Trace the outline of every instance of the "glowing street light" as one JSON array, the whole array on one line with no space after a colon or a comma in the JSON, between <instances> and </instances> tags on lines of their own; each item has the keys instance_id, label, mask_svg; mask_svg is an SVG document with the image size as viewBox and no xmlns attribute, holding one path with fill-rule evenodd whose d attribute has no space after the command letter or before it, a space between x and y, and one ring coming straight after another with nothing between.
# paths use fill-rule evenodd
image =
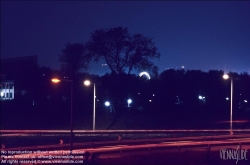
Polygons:
<instances>
[{"instance_id":1,"label":"glowing street light","mask_svg":"<svg viewBox=\"0 0 250 165\"><path fill-rule=\"evenodd\" d=\"M72 153L73 145L73 140L72 142L73 136L73 80L64 79L61 81L70 81L71 83L71 108L70 123L70 153ZM54 78L50 80L54 83L59 83L61 80L57 78Z\"/></svg>"},{"instance_id":2,"label":"glowing street light","mask_svg":"<svg viewBox=\"0 0 250 165\"><path fill-rule=\"evenodd\" d=\"M229 75L228 74L224 74L223 77L225 79L229 79Z\"/></svg>"},{"instance_id":3,"label":"glowing street light","mask_svg":"<svg viewBox=\"0 0 250 165\"><path fill-rule=\"evenodd\" d=\"M85 80L84 83L85 86L88 86L92 83L88 80Z\"/></svg>"},{"instance_id":4,"label":"glowing street light","mask_svg":"<svg viewBox=\"0 0 250 165\"><path fill-rule=\"evenodd\" d=\"M223 77L223 78L227 80L227 79L231 78L231 99L230 114L230 134L232 135L233 134L232 127L232 118L233 104L233 79L231 76L230 78L228 74L224 74Z\"/></svg>"},{"instance_id":5,"label":"glowing street light","mask_svg":"<svg viewBox=\"0 0 250 165\"><path fill-rule=\"evenodd\" d=\"M62 81L56 78L54 78L50 80L54 83L60 83L58 82Z\"/></svg>"},{"instance_id":6,"label":"glowing street light","mask_svg":"<svg viewBox=\"0 0 250 165\"><path fill-rule=\"evenodd\" d=\"M201 100L204 104L206 101L206 100L205 96L198 95L200 96L198 96L199 100Z\"/></svg>"},{"instance_id":7,"label":"glowing street light","mask_svg":"<svg viewBox=\"0 0 250 165\"><path fill-rule=\"evenodd\" d=\"M132 100L130 99L127 100L128 106L129 108L130 106L130 105L132 102Z\"/></svg>"},{"instance_id":8,"label":"glowing street light","mask_svg":"<svg viewBox=\"0 0 250 165\"><path fill-rule=\"evenodd\" d=\"M108 106L106 107L110 106L110 102L108 101L106 101L105 104L105 106Z\"/></svg>"},{"instance_id":9,"label":"glowing street light","mask_svg":"<svg viewBox=\"0 0 250 165\"><path fill-rule=\"evenodd\" d=\"M95 99L96 95L95 82L94 85L93 84L94 88L93 94L94 92L93 101L93 130L95 130L95 112L96 114L95 109L96 109L95 106ZM85 80L84 83L85 86L90 86L91 84L92 83L88 80Z\"/></svg>"}]
</instances>

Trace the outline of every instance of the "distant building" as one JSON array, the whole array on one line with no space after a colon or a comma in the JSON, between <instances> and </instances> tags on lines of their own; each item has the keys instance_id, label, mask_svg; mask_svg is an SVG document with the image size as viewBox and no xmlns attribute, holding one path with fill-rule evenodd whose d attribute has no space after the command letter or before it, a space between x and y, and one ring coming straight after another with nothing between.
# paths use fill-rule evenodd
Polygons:
<instances>
[{"instance_id":1,"label":"distant building","mask_svg":"<svg viewBox=\"0 0 250 165\"><path fill-rule=\"evenodd\" d=\"M14 82L12 81L1 81L0 84L0 100L10 100L14 99Z\"/></svg>"}]
</instances>

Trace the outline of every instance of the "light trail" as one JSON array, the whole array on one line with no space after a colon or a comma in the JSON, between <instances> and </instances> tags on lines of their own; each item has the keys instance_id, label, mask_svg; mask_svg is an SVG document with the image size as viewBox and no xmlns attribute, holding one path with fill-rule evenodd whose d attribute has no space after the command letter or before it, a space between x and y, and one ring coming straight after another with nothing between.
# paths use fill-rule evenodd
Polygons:
<instances>
[{"instance_id":1,"label":"light trail","mask_svg":"<svg viewBox=\"0 0 250 165\"><path fill-rule=\"evenodd\" d=\"M191 141L185 141L183 140L164 143L151 144L127 145L102 146L101 147L91 148L75 149L72 151L73 155L71 156L78 155L82 156L81 159L85 159L85 154L86 156L87 152L91 155L92 154L96 154L104 156L107 155L113 155L113 156L117 154L126 153L124 154L133 153L134 154L144 152L150 152L156 150L164 150L164 152L169 151L170 153L173 149L178 152L181 148L185 148L185 150L189 149L190 150L202 150L207 151L206 148L212 146L212 148L217 149L223 147L233 147L237 148L238 145L241 144L242 148L246 149L250 149L250 138L236 138L234 139L238 141L230 141L233 139L226 138L219 140L203 141L203 139L200 139L200 141L195 140ZM8 158L10 161L11 159L16 160L20 160L29 158L30 159L38 159L42 157L50 157L51 159L55 158L56 159L58 154L60 156L63 154L61 153L65 153L65 156L70 156L70 151L68 150L55 150L51 151L41 151L40 153L26 154L16 154L11 157ZM127 151L125 152L122 151Z\"/></svg>"},{"instance_id":2,"label":"light trail","mask_svg":"<svg viewBox=\"0 0 250 165\"><path fill-rule=\"evenodd\" d=\"M164 143L168 144L173 142L176 143L183 141L189 142L194 141L208 141L226 139L233 141L237 141L238 139L249 140L250 135L248 134L243 134L241 135L232 135L234 136L229 135L211 136L204 136L184 137L171 137L165 138L145 139L130 140L126 140L116 141L118 140L113 141L109 141L89 142L78 142L74 143L74 145L75 149L80 147L85 148L86 146L90 146L94 147L96 146L100 146L121 145L119 146L131 144L132 145L142 144L157 143ZM61 149L66 148L70 145L67 143L61 144L57 143L59 144L42 145L34 146L18 147L12 148L8 148L8 150L20 150L18 149L26 150L43 149L41 150L48 149Z\"/></svg>"}]
</instances>

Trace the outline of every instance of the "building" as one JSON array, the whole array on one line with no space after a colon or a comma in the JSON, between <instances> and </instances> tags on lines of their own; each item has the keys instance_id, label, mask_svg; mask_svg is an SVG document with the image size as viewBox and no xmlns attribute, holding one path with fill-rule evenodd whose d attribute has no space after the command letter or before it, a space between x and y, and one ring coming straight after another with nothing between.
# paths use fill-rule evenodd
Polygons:
<instances>
[{"instance_id":1,"label":"building","mask_svg":"<svg viewBox=\"0 0 250 165\"><path fill-rule=\"evenodd\" d=\"M14 82L12 81L1 81L0 84L0 100L10 100L14 99Z\"/></svg>"}]
</instances>

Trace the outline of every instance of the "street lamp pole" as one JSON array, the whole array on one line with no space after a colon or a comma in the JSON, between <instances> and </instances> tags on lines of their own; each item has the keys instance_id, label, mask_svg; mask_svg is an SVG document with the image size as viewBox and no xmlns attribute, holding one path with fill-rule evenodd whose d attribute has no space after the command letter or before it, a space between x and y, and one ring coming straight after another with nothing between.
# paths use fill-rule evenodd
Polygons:
<instances>
[{"instance_id":1,"label":"street lamp pole","mask_svg":"<svg viewBox=\"0 0 250 165\"><path fill-rule=\"evenodd\" d=\"M95 129L95 99L96 95L95 82L94 84L94 92L93 105L93 132Z\"/></svg>"},{"instance_id":2,"label":"street lamp pole","mask_svg":"<svg viewBox=\"0 0 250 165\"><path fill-rule=\"evenodd\" d=\"M93 96L94 94L93 99L93 132L95 129L95 104L96 92L95 83L93 83L94 90L93 94L94 92ZM82 83L86 86L90 86L91 84L92 83L88 80L86 80Z\"/></svg>"},{"instance_id":3,"label":"street lamp pole","mask_svg":"<svg viewBox=\"0 0 250 165\"><path fill-rule=\"evenodd\" d=\"M230 114L230 134L233 135L232 126L232 118L233 104L233 79L231 76L231 101Z\"/></svg>"},{"instance_id":4,"label":"street lamp pole","mask_svg":"<svg viewBox=\"0 0 250 165\"><path fill-rule=\"evenodd\" d=\"M70 154L72 154L73 146L73 80L61 80L64 81L70 81L71 83L71 105L70 120ZM54 78L50 80L54 83L60 83L58 82L62 81L56 78Z\"/></svg>"},{"instance_id":5,"label":"street lamp pole","mask_svg":"<svg viewBox=\"0 0 250 165\"><path fill-rule=\"evenodd\" d=\"M229 75L225 74L224 73L223 78L226 79L230 78L231 80L231 97L230 112L230 135L233 135L232 123L232 119L233 107L233 78L228 76Z\"/></svg>"},{"instance_id":6,"label":"street lamp pole","mask_svg":"<svg viewBox=\"0 0 250 165\"><path fill-rule=\"evenodd\" d=\"M73 146L73 142L72 144L73 140L73 82L71 79L71 113L70 117L71 115L70 120L70 127L71 131L70 136L70 150L72 154Z\"/></svg>"}]
</instances>

